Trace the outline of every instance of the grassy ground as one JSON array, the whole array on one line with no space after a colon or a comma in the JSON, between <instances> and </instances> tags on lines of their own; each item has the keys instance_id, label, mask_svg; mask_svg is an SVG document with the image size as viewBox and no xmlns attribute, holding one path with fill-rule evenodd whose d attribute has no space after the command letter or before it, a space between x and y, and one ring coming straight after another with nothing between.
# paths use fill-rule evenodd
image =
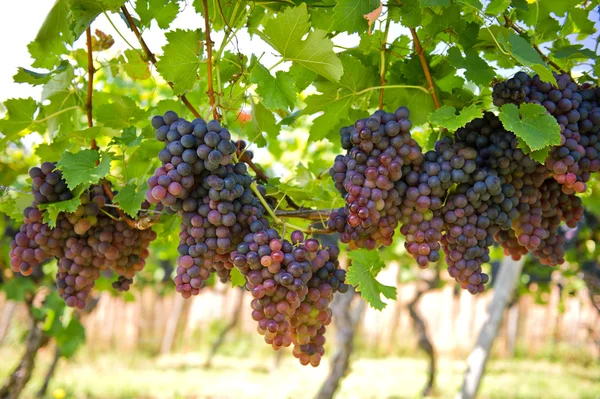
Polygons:
<instances>
[{"instance_id":1,"label":"grassy ground","mask_svg":"<svg viewBox=\"0 0 600 399\"><path fill-rule=\"evenodd\" d=\"M126 354L110 353L95 355L81 353L75 360L61 362L49 390L49 397L84 398L208 398L216 399L237 398L301 399L313 397L329 369L326 361L317 369L300 367L289 354L284 355L278 368L274 368L274 359L261 356L241 358L217 357L212 368L208 370L203 368L204 354L174 355L157 358ZM521 360L494 360L489 365L483 383L480 398L545 398L575 399L581 398L600 399L600 365L585 367L579 365ZM425 381L426 364L425 359L398 358L368 359L360 358L353 363L352 370L343 383L337 397L345 399L364 398L384 398L393 399L417 397ZM442 359L439 365L436 398L452 398L460 385L464 365L462 361ZM24 396L31 398L39 387L50 360L51 351L40 354L38 366ZM20 351L8 348L0 348L0 377L3 381L20 356Z\"/></svg>"}]
</instances>

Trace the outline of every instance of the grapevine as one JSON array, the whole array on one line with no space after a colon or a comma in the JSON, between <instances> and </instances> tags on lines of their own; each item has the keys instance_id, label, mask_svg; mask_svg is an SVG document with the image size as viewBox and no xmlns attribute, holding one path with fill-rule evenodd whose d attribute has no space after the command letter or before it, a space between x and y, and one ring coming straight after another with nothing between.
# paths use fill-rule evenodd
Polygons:
<instances>
[{"instance_id":1,"label":"grapevine","mask_svg":"<svg viewBox=\"0 0 600 399\"><path fill-rule=\"evenodd\" d=\"M236 2L230 11L221 4L204 0L188 5L204 18L199 29L170 29L165 36L167 44L155 54L142 34L153 24L168 28L180 11L178 2L168 2L169 12L160 15L148 2L136 2L134 14L126 4L103 4L101 13L58 1L30 49L35 66L49 72L20 69L14 81L43 86L43 100L21 99L6 102L6 117L0 121L0 139L13 150L23 145L22 138L35 130L44 142L32 151L40 165L29 169L31 202L23 209L22 224L10 243L10 269L25 276L38 275L49 260L57 260L56 289L68 307L83 309L100 276L113 272L112 290L128 292L145 266L159 234L172 251L157 249L177 294L186 299L198 296L213 279L243 287L253 295L248 312L257 325L257 331L275 351L288 347L302 365L319 366L325 353L326 329L332 321L331 301L354 286L373 307L385 307L379 296L394 298L378 281L380 251L407 253L419 269L442 264L455 284L473 295L483 293L490 278L486 272L495 247L516 260L529 254L545 265L556 266L566 262L564 226L575 228L583 218L585 197L595 188L594 174L600 170L600 89L593 83L597 67L578 76L576 60L592 51L559 41L547 50L538 42L547 32L529 31L528 4L508 5L452 2L382 3L373 10L362 3L352 7L295 2ZM90 28L94 18L118 12L141 47L136 48L110 23L129 47L114 59L101 53L115 45L112 35ZM302 146L281 133L283 125L295 127L304 122L310 133L295 175L287 181L288 155ZM263 57L243 53L236 35L242 30L259 37L281 57L269 67ZM26 169L5 186L2 211L14 217ZM573 22L592 7L582 2L562 29L568 34L582 34L590 20ZM536 27L556 24L549 11L535 4ZM340 33L360 36L359 46L347 49L336 42ZM508 79L499 80L496 67L524 69ZM161 75L152 91L130 83L151 78ZM391 40L396 23L410 33ZM86 50L72 47L80 34L86 37ZM273 155L270 163L260 161L265 147ZM318 234L331 234L333 246ZM164 226L175 219L175 233Z\"/></svg>"}]
</instances>

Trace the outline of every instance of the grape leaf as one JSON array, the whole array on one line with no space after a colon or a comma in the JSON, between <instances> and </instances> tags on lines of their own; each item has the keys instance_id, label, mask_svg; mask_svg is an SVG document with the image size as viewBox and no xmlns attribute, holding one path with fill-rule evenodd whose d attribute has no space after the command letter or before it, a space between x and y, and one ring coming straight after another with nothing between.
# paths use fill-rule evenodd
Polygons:
<instances>
[{"instance_id":1,"label":"grape leaf","mask_svg":"<svg viewBox=\"0 0 600 399\"><path fill-rule=\"evenodd\" d=\"M30 207L33 200L33 196L29 193L9 191L5 191L0 198L0 211L12 219L19 223L23 222L23 215L25 208Z\"/></svg>"},{"instance_id":2,"label":"grape leaf","mask_svg":"<svg viewBox=\"0 0 600 399\"><path fill-rule=\"evenodd\" d=\"M280 127L276 122L275 118L271 112L265 108L265 106L260 102L252 104L252 119L247 125L246 131L248 139L251 143L255 143L259 147L265 147L267 143L263 135L263 131L272 140L277 140L280 131Z\"/></svg>"},{"instance_id":3,"label":"grape leaf","mask_svg":"<svg viewBox=\"0 0 600 399\"><path fill-rule=\"evenodd\" d=\"M44 210L43 218L43 222L48 224L50 227L54 228L58 217L61 212L66 212L68 213L75 212L81 203L81 196L88 187L81 186L76 188L73 192L73 199L63 201L46 204L42 204L38 205L39 209Z\"/></svg>"},{"instance_id":4,"label":"grape leaf","mask_svg":"<svg viewBox=\"0 0 600 399\"><path fill-rule=\"evenodd\" d=\"M421 7L425 7L444 6L448 6L451 4L450 0L420 0L420 3Z\"/></svg>"},{"instance_id":5,"label":"grape leaf","mask_svg":"<svg viewBox=\"0 0 600 399\"><path fill-rule=\"evenodd\" d=\"M17 83L27 83L33 85L38 85L47 83L51 79L53 75L65 71L69 65L68 61L64 60L53 70L45 73L37 72L20 67L18 68L18 72L13 76L13 80Z\"/></svg>"},{"instance_id":6,"label":"grape leaf","mask_svg":"<svg viewBox=\"0 0 600 399\"><path fill-rule=\"evenodd\" d=\"M96 183L106 176L110 171L111 158L108 152L102 153L102 160L100 161L100 153L94 150L86 149L77 153L65 152L56 166L61 170L69 188L73 189L81 184L89 185ZM100 164L96 165L99 160Z\"/></svg>"},{"instance_id":7,"label":"grape leaf","mask_svg":"<svg viewBox=\"0 0 600 399\"><path fill-rule=\"evenodd\" d=\"M4 119L0 120L0 132L5 136L5 140L14 140L18 137L17 134L26 129L33 123L35 113L38 107L36 101L31 98L24 99L10 99L5 101L4 105L6 108L6 115Z\"/></svg>"},{"instance_id":8,"label":"grape leaf","mask_svg":"<svg viewBox=\"0 0 600 399\"><path fill-rule=\"evenodd\" d=\"M551 149L551 147L547 147L542 149L534 151L530 151L527 155L537 162L541 164L544 164L548 156Z\"/></svg>"},{"instance_id":9,"label":"grape leaf","mask_svg":"<svg viewBox=\"0 0 600 399\"><path fill-rule=\"evenodd\" d=\"M157 70L165 80L172 82L174 94L179 95L193 88L197 80L197 73L202 61L201 59L203 50L202 44L203 36L201 30L186 30L178 29L166 33L166 37L168 42L163 48L163 55L156 64Z\"/></svg>"},{"instance_id":10,"label":"grape leaf","mask_svg":"<svg viewBox=\"0 0 600 399\"><path fill-rule=\"evenodd\" d=\"M135 126L130 126L122 130L124 131L122 133L119 137L114 137L110 144L120 145L126 147L135 147L139 146L142 141L143 136L137 134L137 130Z\"/></svg>"},{"instance_id":11,"label":"grape leaf","mask_svg":"<svg viewBox=\"0 0 600 399\"><path fill-rule=\"evenodd\" d=\"M162 29L168 29L170 25L177 16L179 11L179 6L177 0L136 0L135 6L135 10L139 17L143 26L148 27L151 25L152 20L156 20L158 26Z\"/></svg>"},{"instance_id":12,"label":"grape leaf","mask_svg":"<svg viewBox=\"0 0 600 399\"><path fill-rule=\"evenodd\" d=\"M399 8L399 15L401 16L402 24L407 27L411 28L415 28L421 24L423 18L422 11L419 0L407 0L402 2L402 7Z\"/></svg>"},{"instance_id":13,"label":"grape leaf","mask_svg":"<svg viewBox=\"0 0 600 399\"><path fill-rule=\"evenodd\" d=\"M60 55L68 53L63 40L71 44L73 40L68 28L68 0L58 0L54 5L46 17L35 38L28 46L29 52L33 60L32 67L51 69L59 62Z\"/></svg>"},{"instance_id":14,"label":"grape leaf","mask_svg":"<svg viewBox=\"0 0 600 399\"><path fill-rule=\"evenodd\" d=\"M495 71L488 63L483 60L475 50L471 49L466 49L464 58L459 49L455 47L453 47L448 50L448 61L455 67L461 69L465 69L465 75L467 79L475 83L486 87L495 76Z\"/></svg>"},{"instance_id":15,"label":"grape leaf","mask_svg":"<svg viewBox=\"0 0 600 399\"><path fill-rule=\"evenodd\" d=\"M256 92L261 96L262 102L266 108L272 109L287 108L292 108L296 100L296 93L294 87L294 81L291 75L282 71L278 71L275 78L272 76L268 69L258 62L253 55L252 65L253 63L250 79L251 83L257 84Z\"/></svg>"},{"instance_id":16,"label":"grape leaf","mask_svg":"<svg viewBox=\"0 0 600 399\"><path fill-rule=\"evenodd\" d=\"M511 0L491 0L486 9L485 12L487 15L491 15L495 16L501 14L510 6Z\"/></svg>"},{"instance_id":17,"label":"grape leaf","mask_svg":"<svg viewBox=\"0 0 600 399\"><path fill-rule=\"evenodd\" d=\"M232 287L242 287L244 286L246 282L245 278L241 273L238 268L233 267L235 268L231 269L231 273L230 274Z\"/></svg>"},{"instance_id":18,"label":"grape leaf","mask_svg":"<svg viewBox=\"0 0 600 399\"><path fill-rule=\"evenodd\" d=\"M532 151L537 151L546 147L560 144L560 128L555 118L548 114L543 106L536 104L523 104L519 107L513 104L506 104L501 107L499 117L506 130L513 132L518 137L522 139Z\"/></svg>"},{"instance_id":19,"label":"grape leaf","mask_svg":"<svg viewBox=\"0 0 600 399\"><path fill-rule=\"evenodd\" d=\"M564 46L553 51L553 55L555 58L578 59L593 59L597 56L593 51L585 48L580 44L570 45Z\"/></svg>"},{"instance_id":20,"label":"grape leaf","mask_svg":"<svg viewBox=\"0 0 600 399\"><path fill-rule=\"evenodd\" d=\"M375 279L381 269L385 268L385 264L381 259L378 251L370 251L366 249L360 249L349 252L348 256L352 261L347 274L347 282L353 285L361 294L362 298L366 300L369 305L377 310L381 310L388 305L380 299L382 294L387 299L396 299L396 287L383 285Z\"/></svg>"},{"instance_id":21,"label":"grape leaf","mask_svg":"<svg viewBox=\"0 0 600 399\"><path fill-rule=\"evenodd\" d=\"M120 65L123 70L131 79L136 80L142 80L147 79L151 76L150 72L148 62L144 60L138 52L132 49L128 49L124 51L124 57L126 58L121 57Z\"/></svg>"},{"instance_id":22,"label":"grape leaf","mask_svg":"<svg viewBox=\"0 0 600 399\"><path fill-rule=\"evenodd\" d=\"M379 0L364 0L360 1L352 0L338 0L333 10L333 14L331 18L331 24L328 31L333 31L353 33L363 33L367 28L367 21L364 16L375 9L379 6Z\"/></svg>"},{"instance_id":23,"label":"grape leaf","mask_svg":"<svg viewBox=\"0 0 600 399\"><path fill-rule=\"evenodd\" d=\"M302 3L299 7L289 8L264 24L264 30L258 33L264 40L280 53L284 59L297 63L332 81L338 82L343 73L343 65L333 50L333 42L326 37L326 32L319 30L309 32L310 26L306 3ZM303 39L307 33L307 38Z\"/></svg>"},{"instance_id":24,"label":"grape leaf","mask_svg":"<svg viewBox=\"0 0 600 399\"><path fill-rule=\"evenodd\" d=\"M508 32L508 38L502 35L498 36L498 41L504 45L504 46L516 60L524 66L529 66L538 74L543 81L556 84L556 81L552 73L540 56L527 40L520 36L512 32Z\"/></svg>"},{"instance_id":25,"label":"grape leaf","mask_svg":"<svg viewBox=\"0 0 600 399\"><path fill-rule=\"evenodd\" d=\"M308 96L305 101L307 105L302 112L305 114L311 114L319 112L323 112L323 114L315 119L311 125L310 134L310 139L316 141L321 140L327 137L333 138L336 125L341 121L348 117L348 113L356 96L360 95L360 91L375 84L376 80L376 74L372 68L363 66L359 60L348 55L343 55L341 58L344 68L344 74L339 84L325 82L317 84L317 89L323 94Z\"/></svg>"},{"instance_id":26,"label":"grape leaf","mask_svg":"<svg viewBox=\"0 0 600 399\"><path fill-rule=\"evenodd\" d=\"M482 109L474 104L470 106L463 108L457 115L455 107L451 106L443 106L430 114L429 121L435 125L446 128L451 131L454 131L461 127L465 126L466 124L474 119L479 118L483 115Z\"/></svg>"},{"instance_id":27,"label":"grape leaf","mask_svg":"<svg viewBox=\"0 0 600 399\"><path fill-rule=\"evenodd\" d=\"M134 123L141 120L146 116L147 112L139 108L135 101L128 97L123 96L113 98L113 102L99 106L96 111L95 114L97 121L108 127L111 127L117 129L122 129L129 126Z\"/></svg>"},{"instance_id":28,"label":"grape leaf","mask_svg":"<svg viewBox=\"0 0 600 399\"><path fill-rule=\"evenodd\" d=\"M145 199L145 195L147 190L147 185L141 186L134 184L130 184L122 188L121 188L114 198L114 203L118 204L119 208L121 209L131 217L135 217L140 209L141 205Z\"/></svg>"},{"instance_id":29,"label":"grape leaf","mask_svg":"<svg viewBox=\"0 0 600 399\"><path fill-rule=\"evenodd\" d=\"M68 15L69 29L73 36L73 39L77 39L85 29L87 29L97 16L106 11L117 11L125 2L125 0L67 0L69 11Z\"/></svg>"},{"instance_id":30,"label":"grape leaf","mask_svg":"<svg viewBox=\"0 0 600 399\"><path fill-rule=\"evenodd\" d=\"M303 91L316 79L317 75L316 73L298 64L293 64L288 71L290 75L294 78L295 86L298 92L299 93Z\"/></svg>"}]
</instances>

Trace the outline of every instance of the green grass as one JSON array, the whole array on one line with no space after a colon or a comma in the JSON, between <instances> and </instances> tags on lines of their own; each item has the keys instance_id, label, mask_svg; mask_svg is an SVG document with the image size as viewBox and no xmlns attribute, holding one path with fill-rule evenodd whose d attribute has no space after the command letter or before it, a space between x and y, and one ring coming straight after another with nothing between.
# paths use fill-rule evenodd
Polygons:
<instances>
[{"instance_id":1,"label":"green grass","mask_svg":"<svg viewBox=\"0 0 600 399\"><path fill-rule=\"evenodd\" d=\"M113 353L93 354L83 352L69 362L62 360L49 390L50 395L56 389L64 389L67 398L220 398L267 398L272 399L287 398L300 399L313 397L329 369L326 361L318 369L302 367L286 352L278 369L273 368L275 358L259 355L240 358L217 356L212 369L203 369L205 354L172 355L155 358L139 355ZM484 378L480 398L525 398L600 399L600 364L585 367L578 365L526 360L491 360ZM342 384L337 397L345 399L364 398L417 398L426 378L426 359L398 358L368 359L359 357L352 365L352 370ZM435 397L452 398L460 385L464 366L462 361L442 359L438 366L439 371ZM48 350L41 354L32 380L26 389L24 397L32 397L40 385L52 352ZM20 357L20 350L0 348L0 378L4 379Z\"/></svg>"}]
</instances>

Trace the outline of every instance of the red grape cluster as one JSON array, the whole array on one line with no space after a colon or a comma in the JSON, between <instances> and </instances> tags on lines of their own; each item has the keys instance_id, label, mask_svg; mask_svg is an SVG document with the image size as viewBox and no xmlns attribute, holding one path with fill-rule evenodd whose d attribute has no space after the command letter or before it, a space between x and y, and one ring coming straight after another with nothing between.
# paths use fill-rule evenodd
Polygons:
<instances>
[{"instance_id":1,"label":"red grape cluster","mask_svg":"<svg viewBox=\"0 0 600 399\"><path fill-rule=\"evenodd\" d=\"M589 180L592 173L600 170L600 159L598 155L600 148L599 136L600 132L600 89L593 88L588 85L578 86L568 74L555 75L557 85L542 81L539 75L530 76L523 72L518 72L514 77L504 82L497 83L494 87L493 94L494 103L499 106L508 103L520 104L525 103L539 104L545 107L547 112L555 118L560 128L561 138L561 144L553 148L545 164L552 175L561 185L564 192L570 194L575 192L580 193L586 191L586 184Z\"/></svg>"},{"instance_id":2,"label":"red grape cluster","mask_svg":"<svg viewBox=\"0 0 600 399\"><path fill-rule=\"evenodd\" d=\"M256 225L257 231L246 235L244 239L231 254L232 262L247 279L246 287L252 294L252 317L258 324L258 332L265 337L265 341L277 350L294 344L294 354L303 365L318 366L324 352L325 328L331 321L331 310L329 306L335 292L345 292L349 289L345 282L345 271L339 268L339 249L335 247L324 248L315 238L305 239L303 233L299 231L292 232L290 241L281 238L275 230Z\"/></svg>"},{"instance_id":3,"label":"red grape cluster","mask_svg":"<svg viewBox=\"0 0 600 399\"><path fill-rule=\"evenodd\" d=\"M410 135L412 124L409 119L410 113L406 107L400 107L394 113L376 112L368 119L360 119L352 126L340 130L342 146L348 152L344 155L338 155L330 172L336 186L346 200L346 206L331 213L328 227L339 232L341 241L350 244L352 248L362 247L372 249L379 245L390 245L399 220L398 209L400 198L394 184L402 178L403 168L418 165L423 159L420 147Z\"/></svg>"},{"instance_id":4,"label":"red grape cluster","mask_svg":"<svg viewBox=\"0 0 600 399\"><path fill-rule=\"evenodd\" d=\"M136 271L140 271L144 267L148 252L147 248L156 235L153 231L134 228L121 221L115 208L105 206L110 204L110 200L105 195L103 187L96 185L92 186L80 196L81 205L72 213L59 213L54 229L43 221L44 211L39 209L39 205L72 198L72 192L66 190L66 184L60 171L55 169L55 164L45 163L39 168L32 168L29 175L33 178L32 188L35 198L32 206L24 210L24 222L11 244L10 258L12 270L29 276L45 259L55 257L58 261L58 271L56 277L56 282L59 293L68 306L83 309L87 298L102 270L111 269L119 275L119 289L129 288ZM50 195L48 190L54 190L54 196ZM41 188L49 185L53 189Z\"/></svg>"},{"instance_id":5,"label":"red grape cluster","mask_svg":"<svg viewBox=\"0 0 600 399\"><path fill-rule=\"evenodd\" d=\"M198 294L205 281L215 272L222 281L227 281L233 265L229 255L245 235L251 231L251 225L254 221L267 223L263 216L264 208L254 195L250 187L253 181L245 164L231 162L236 147L246 147L244 142L232 142L230 132L215 120L207 122L199 118L189 122L169 110L162 116L156 116L151 120L158 140L165 142L165 148L158 153L162 164L148 181L147 200L152 203L162 203L167 211L181 215L179 256L177 260L176 289L186 298Z\"/></svg>"}]
</instances>

